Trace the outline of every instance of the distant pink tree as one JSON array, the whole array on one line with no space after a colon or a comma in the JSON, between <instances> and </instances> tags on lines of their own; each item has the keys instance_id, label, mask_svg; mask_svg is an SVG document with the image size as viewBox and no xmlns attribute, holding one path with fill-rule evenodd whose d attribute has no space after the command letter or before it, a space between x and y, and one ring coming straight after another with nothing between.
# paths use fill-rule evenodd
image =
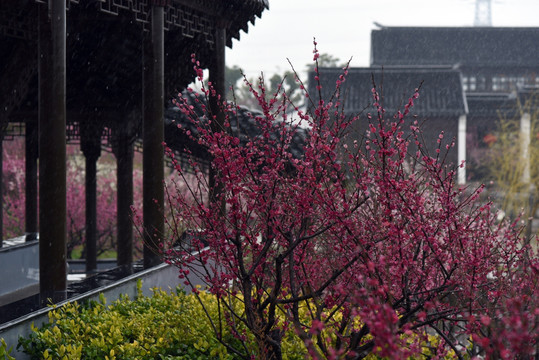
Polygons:
<instances>
[{"instance_id":1,"label":"distant pink tree","mask_svg":"<svg viewBox=\"0 0 539 360\"><path fill-rule=\"evenodd\" d=\"M82 247L82 257L85 257L84 249L86 224L85 205L85 160L76 145L68 145L67 183L66 200L67 205L68 257L76 246ZM117 210L116 193L116 168L114 159L110 154L106 153L102 155L101 159L107 158L98 162L97 181L97 254L98 256L107 251L116 250L116 214Z\"/></svg>"},{"instance_id":2,"label":"distant pink tree","mask_svg":"<svg viewBox=\"0 0 539 360\"><path fill-rule=\"evenodd\" d=\"M24 231L25 225L24 221L25 215L25 177L24 154L24 138L13 138L15 139L3 142L3 167L2 171L3 189L3 235L4 239L20 236L24 235Z\"/></svg>"},{"instance_id":3,"label":"distant pink tree","mask_svg":"<svg viewBox=\"0 0 539 360\"><path fill-rule=\"evenodd\" d=\"M321 98L321 73L316 76L318 94L304 93L311 106L307 113L293 106L283 91L268 97L263 84L249 87L263 114L250 116L258 134L246 140L247 135L237 131L237 106L221 101L224 123L214 126L219 117L203 104L216 92L205 88L198 98L206 113L202 118L195 114L193 106L180 96L177 105L194 125L184 132L208 150L212 157L215 199L209 203L204 194L211 193L210 184L193 157L188 168L198 169L195 182L186 182L189 191L179 193L174 199L178 229L191 229L194 237L187 245L164 250L164 257L180 268L180 275L196 294L195 279L202 280L209 290L218 297L222 316L241 341L251 334L257 342L255 350L243 345L223 343L244 359L281 359L283 335L291 328L302 339L312 358L360 359L372 354L387 358L400 359L428 352L432 358L476 356L507 359L535 355L538 329L538 253L522 244L517 223L499 223L490 204L478 203L483 186L474 190L457 186L455 166L443 163L444 155L454 145L440 135L436 152L424 147L421 140L421 130L409 114L419 94L417 88L402 110L395 114L387 114L381 104L377 88L373 81L372 113L349 118L344 114L340 91L348 73L345 68L330 99ZM294 156L289 148L300 131L300 125L309 128L301 156ZM362 139L349 139L350 128L358 121L368 122L370 131ZM185 177L188 173L176 162L178 174ZM200 65L193 59L194 66L202 83ZM221 340L222 329L215 323L216 334ZM432 343L429 333L437 336L439 343ZM176 245L179 232L171 240ZM238 310L237 301L244 305Z\"/></svg>"},{"instance_id":4,"label":"distant pink tree","mask_svg":"<svg viewBox=\"0 0 539 360\"><path fill-rule=\"evenodd\" d=\"M22 236L25 232L25 207L24 138L16 138L12 141L4 141L3 177L4 193L4 238ZM77 247L83 247L83 258L84 254L85 230L86 225L85 212L85 173L84 158L78 149L78 145L67 145L67 189L66 194L68 243L67 241L68 257L71 257L72 251ZM111 154L104 153L101 158L97 179L97 243L98 255L110 250L116 250L116 214L117 210L116 193L116 168L115 161ZM141 209L142 172L140 168L135 168L133 173L134 191L134 207ZM135 233L135 257L139 257L142 253L142 241Z\"/></svg>"}]
</instances>

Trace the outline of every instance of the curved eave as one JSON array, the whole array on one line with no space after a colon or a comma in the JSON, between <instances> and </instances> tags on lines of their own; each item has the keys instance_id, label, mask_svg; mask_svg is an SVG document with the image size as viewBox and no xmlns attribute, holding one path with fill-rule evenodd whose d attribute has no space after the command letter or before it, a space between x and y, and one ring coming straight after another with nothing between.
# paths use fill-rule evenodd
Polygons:
<instances>
[{"instance_id":1,"label":"curved eave","mask_svg":"<svg viewBox=\"0 0 539 360\"><path fill-rule=\"evenodd\" d=\"M226 45L231 49L233 45L232 39L240 40L240 31L248 33L250 22L253 26L255 24L256 18L261 18L264 10L269 8L269 2L266 0L238 0L234 3L244 10L240 12L225 13L224 17L231 20L228 28L227 41ZM232 2L228 1L229 5Z\"/></svg>"},{"instance_id":2,"label":"curved eave","mask_svg":"<svg viewBox=\"0 0 539 360\"><path fill-rule=\"evenodd\" d=\"M265 9L269 9L269 0L171 0L172 5L188 7L194 10L202 12L225 24L227 35L226 45L231 48L233 44L232 39L240 40L240 31L248 32L249 27L249 23L254 24L257 17L261 18L262 14Z\"/></svg>"}]
</instances>

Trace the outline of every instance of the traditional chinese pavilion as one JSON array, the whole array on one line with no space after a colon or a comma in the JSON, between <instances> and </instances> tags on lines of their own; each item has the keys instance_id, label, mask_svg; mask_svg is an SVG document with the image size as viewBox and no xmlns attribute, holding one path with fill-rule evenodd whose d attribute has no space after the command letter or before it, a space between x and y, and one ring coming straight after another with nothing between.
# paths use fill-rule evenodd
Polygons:
<instances>
[{"instance_id":1,"label":"traditional chinese pavilion","mask_svg":"<svg viewBox=\"0 0 539 360\"><path fill-rule=\"evenodd\" d=\"M163 207L163 182L164 172L163 143L165 130L164 111L167 101L195 78L190 55L195 53L203 68L207 68L218 93L224 94L225 47L230 46L268 6L268 0L1 0L0 5L0 121L2 137L16 131L26 138L26 234L30 241L39 232L40 290L42 298L57 301L66 297L66 142L78 140L86 160L87 271L95 270L96 204L96 163L104 143L111 148L117 158L118 224L118 265L128 265L132 263L133 232L130 209L133 199L132 175L134 143L141 139L143 154L143 215L146 233L144 263L148 268L159 261L155 248L164 229L163 217L160 212ZM39 181L39 201L37 194Z\"/></svg>"}]
</instances>

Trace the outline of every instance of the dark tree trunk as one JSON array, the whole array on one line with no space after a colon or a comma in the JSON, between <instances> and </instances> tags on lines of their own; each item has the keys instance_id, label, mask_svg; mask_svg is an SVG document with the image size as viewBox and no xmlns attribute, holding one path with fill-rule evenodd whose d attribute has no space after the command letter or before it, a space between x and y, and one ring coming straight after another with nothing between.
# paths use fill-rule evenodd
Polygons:
<instances>
[{"instance_id":1,"label":"dark tree trunk","mask_svg":"<svg viewBox=\"0 0 539 360\"><path fill-rule=\"evenodd\" d=\"M261 341L262 349L263 354L262 355L264 360L282 360L282 338L283 334L282 330L277 329L269 332L266 338Z\"/></svg>"}]
</instances>

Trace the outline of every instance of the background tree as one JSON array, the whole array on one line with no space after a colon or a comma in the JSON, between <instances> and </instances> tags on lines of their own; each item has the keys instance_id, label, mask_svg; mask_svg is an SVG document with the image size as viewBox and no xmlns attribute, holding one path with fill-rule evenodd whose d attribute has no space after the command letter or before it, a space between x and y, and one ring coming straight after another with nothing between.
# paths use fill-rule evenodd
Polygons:
<instances>
[{"instance_id":1,"label":"background tree","mask_svg":"<svg viewBox=\"0 0 539 360\"><path fill-rule=\"evenodd\" d=\"M3 220L4 238L6 239L24 235L25 198L24 147L24 141L20 138L15 138L10 141L4 141L3 146L3 178L2 176L3 184L3 209L4 213Z\"/></svg>"},{"instance_id":2,"label":"background tree","mask_svg":"<svg viewBox=\"0 0 539 360\"><path fill-rule=\"evenodd\" d=\"M225 74L226 82L228 87L233 87L233 89L229 88L226 97L229 101L235 100L238 105L245 106L249 108L257 108L259 104L256 99L252 96L250 86L253 84L256 90L262 80L264 84L265 93L270 96L277 92L286 91L289 100L296 106L304 106L304 100L303 93L297 80L297 75L291 70L284 71L282 74L278 73L273 74L269 79L265 79L263 75L257 79L251 78L245 78L240 67L235 65L232 67L226 67ZM346 65L341 62L339 58L327 53L321 53L318 59L318 66L323 67L343 67ZM306 64L306 70L309 71L313 69L313 64ZM237 84L241 78L247 81Z\"/></svg>"},{"instance_id":3,"label":"background tree","mask_svg":"<svg viewBox=\"0 0 539 360\"><path fill-rule=\"evenodd\" d=\"M340 100L340 85L347 78L345 69L330 100L309 93L310 109L306 113L292 105L284 91L269 95L263 83L251 86L251 92L264 116L253 117L260 134L240 146L246 135L238 132L235 104L222 103L226 127L215 132L209 125L210 113L200 119L188 103L179 98L177 104L196 126L197 131L186 134L209 149L219 191L216 201L211 203L200 194L208 191L208 184L199 168L196 183L187 185L191 192L181 192L174 198L177 227L193 229L191 241L166 251L163 256L180 268L180 276L198 293L195 281L201 281L219 300L219 311L239 340L251 336L256 339L256 348L224 342L225 346L242 358L279 359L283 357L281 343L286 329L294 328L313 358L364 358L370 354L390 358L404 358L428 352L436 357L484 354L493 358L532 354L537 340L537 254L522 244L515 224L498 223L488 204L477 203L482 187L470 192L455 185L456 170L443 164L444 152L452 149L440 133L438 148L433 158L423 151L420 128L406 117L419 94L416 90L402 111L391 116L380 107L376 87L373 83L373 113L351 118L345 117ZM362 139L352 142L345 141L349 128L354 121L369 121L371 130ZM288 149L302 124L310 128L301 156L294 156ZM428 333L436 333L440 340L437 344L429 342ZM214 329L218 338L222 340L222 329L216 325ZM186 176L180 165L175 164L180 177ZM411 135L404 138L404 127L410 127ZM243 303L241 312L237 311L236 302ZM189 167L198 169L193 158ZM179 230L172 239L175 245ZM296 112L292 118L289 106Z\"/></svg>"},{"instance_id":4,"label":"background tree","mask_svg":"<svg viewBox=\"0 0 539 360\"><path fill-rule=\"evenodd\" d=\"M489 172L489 177L492 181L490 188L493 197L500 208L508 217L513 219L522 213L524 219L528 219L528 238L531 239L531 220L535 215L539 206L539 94L531 93L522 101L517 98L517 108L512 118L502 117L498 120L496 131L492 134L488 134L485 139L489 144L489 152L486 159Z\"/></svg>"},{"instance_id":5,"label":"background tree","mask_svg":"<svg viewBox=\"0 0 539 360\"><path fill-rule=\"evenodd\" d=\"M233 67L225 66L225 80L227 91L226 99L231 100L234 96L234 89L236 89L238 85L238 81L243 78L243 73L240 67L236 65L231 66Z\"/></svg>"},{"instance_id":6,"label":"background tree","mask_svg":"<svg viewBox=\"0 0 539 360\"><path fill-rule=\"evenodd\" d=\"M4 184L4 220L5 238L22 236L25 232L25 208L24 137L4 142L3 180ZM67 257L85 258L85 228L86 224L85 215L85 171L84 158L79 149L79 145L68 145L67 168L67 232ZM104 255L113 256L116 249L116 168L114 157L105 152L98 163L97 190L97 255ZM133 177L135 193L134 198L136 209L141 209L142 173L140 167L135 167ZM139 257L142 253L142 243L140 238L135 238L135 258ZM135 163L140 164L140 157Z\"/></svg>"},{"instance_id":7,"label":"background tree","mask_svg":"<svg viewBox=\"0 0 539 360\"><path fill-rule=\"evenodd\" d=\"M318 67L322 68L323 67L342 67L340 68L346 67L347 64L342 62L339 58L327 53L320 53L316 63ZM314 70L315 64L314 62L306 65L308 71L310 71Z\"/></svg>"}]
</instances>

